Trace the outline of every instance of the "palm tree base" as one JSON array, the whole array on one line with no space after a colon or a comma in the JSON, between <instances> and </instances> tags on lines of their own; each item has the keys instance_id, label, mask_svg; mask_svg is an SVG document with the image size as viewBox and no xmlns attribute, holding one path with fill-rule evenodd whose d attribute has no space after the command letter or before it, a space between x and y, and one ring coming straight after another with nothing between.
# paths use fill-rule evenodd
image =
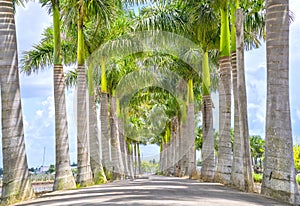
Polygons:
<instances>
[{"instance_id":1,"label":"palm tree base","mask_svg":"<svg viewBox=\"0 0 300 206\"><path fill-rule=\"evenodd\" d=\"M69 176L68 176L61 178L55 179L53 189L55 191L60 190L75 189L76 187L76 185L73 175Z\"/></svg>"},{"instance_id":2,"label":"palm tree base","mask_svg":"<svg viewBox=\"0 0 300 206\"><path fill-rule=\"evenodd\" d=\"M230 185L231 183L231 173L227 173L223 172L223 173L217 171L215 175L214 181L217 182L218 182L225 185Z\"/></svg>"},{"instance_id":3,"label":"palm tree base","mask_svg":"<svg viewBox=\"0 0 300 206\"><path fill-rule=\"evenodd\" d=\"M32 199L35 197L35 194L33 190L31 185L31 181L27 180L23 181L20 181L16 183L17 182L13 181L5 185L4 184L6 183L3 183L2 193L1 200L1 205L10 205L18 202L27 200Z\"/></svg>"},{"instance_id":4,"label":"palm tree base","mask_svg":"<svg viewBox=\"0 0 300 206\"><path fill-rule=\"evenodd\" d=\"M261 190L261 194L267 196L274 198L281 201L287 202L293 205L300 205L300 197L298 193L299 192L294 191L284 191L276 189L269 188L265 186L262 186ZM281 184L287 184L282 180L278 180L278 182L282 182ZM297 190L298 191L298 188L296 188ZM281 183L277 183L279 184Z\"/></svg>"},{"instance_id":5,"label":"palm tree base","mask_svg":"<svg viewBox=\"0 0 300 206\"><path fill-rule=\"evenodd\" d=\"M107 179L105 175L104 170L100 170L102 169L99 170L95 172L94 173L94 180L95 184L103 184L107 182Z\"/></svg>"}]
</instances>

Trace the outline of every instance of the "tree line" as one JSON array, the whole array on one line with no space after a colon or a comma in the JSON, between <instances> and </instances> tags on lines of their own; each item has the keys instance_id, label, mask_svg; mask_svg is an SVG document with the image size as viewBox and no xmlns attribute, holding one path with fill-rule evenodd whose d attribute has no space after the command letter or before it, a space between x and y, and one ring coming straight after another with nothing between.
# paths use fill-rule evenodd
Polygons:
<instances>
[{"instance_id":1,"label":"tree line","mask_svg":"<svg viewBox=\"0 0 300 206\"><path fill-rule=\"evenodd\" d=\"M263 0L195 0L130 1L106 0L92 1L74 0L70 1L48 0L40 0L41 5L46 7L53 18L53 25L44 31L42 40L22 55L21 64L22 71L29 75L42 69L53 68L54 99L55 111L55 152L56 156L54 190L72 189L78 186L85 186L106 182L109 174L115 179L121 179L125 176L134 178L133 163L138 161L133 158L140 156L138 145L152 142L159 143L161 148L160 159L160 169L162 173L169 173L187 175L191 178L196 174L195 141L195 114L201 112L203 133L201 178L205 181L213 181L234 186L244 191L253 192L253 184L247 110L247 98L244 62L244 50L259 47L261 42L265 37L267 48L267 84L266 143L262 187L262 194L286 201L293 204L297 202L298 190L295 177L289 98L289 81L288 77L289 65L289 26L291 19L289 12L289 1ZM19 80L18 61L14 16L15 1L1 0L0 7L2 50L0 63L1 75L3 178L2 203L8 204L34 197L29 177L25 145ZM68 134L65 95L65 86L70 87L76 85L77 95L77 159L78 173L75 181L70 167ZM217 91L219 96L219 128L218 153L215 152L212 111L214 106L211 96L212 91ZM231 144L231 98L233 94L234 140ZM67 65L76 65L77 69L65 74L63 68ZM97 108L100 104L100 129L97 124ZM101 134L98 138L98 129Z\"/></svg>"}]
</instances>

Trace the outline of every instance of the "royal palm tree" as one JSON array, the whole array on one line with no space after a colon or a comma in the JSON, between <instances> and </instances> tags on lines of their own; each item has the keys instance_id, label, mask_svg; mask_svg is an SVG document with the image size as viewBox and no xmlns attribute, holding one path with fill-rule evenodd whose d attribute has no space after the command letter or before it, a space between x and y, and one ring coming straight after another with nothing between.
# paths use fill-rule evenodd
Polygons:
<instances>
[{"instance_id":1,"label":"royal palm tree","mask_svg":"<svg viewBox=\"0 0 300 206\"><path fill-rule=\"evenodd\" d=\"M231 1L231 17L232 23L231 38L232 42L231 47L232 73L233 83L234 105L234 144L233 153L234 151L231 179L232 184L242 190L247 191L253 192L253 183L251 162L250 149L249 132L248 127L247 108L246 85L245 79L244 58L244 18L243 11L239 5L239 1Z\"/></svg>"},{"instance_id":2,"label":"royal palm tree","mask_svg":"<svg viewBox=\"0 0 300 206\"><path fill-rule=\"evenodd\" d=\"M20 94L20 90L18 66L17 44L14 15L15 12L14 7L14 1L6 0L0 0L0 36L2 40L1 47L0 70L1 96L2 118L2 142L3 164L3 178L1 199L2 205L10 204L34 197L34 194L29 177L28 166L25 145L23 122L21 99Z\"/></svg>"},{"instance_id":3,"label":"royal palm tree","mask_svg":"<svg viewBox=\"0 0 300 206\"><path fill-rule=\"evenodd\" d=\"M85 65L88 51L86 45L86 39L84 35L85 29L85 25L87 22L87 20L93 20L96 22L95 26L97 31L99 25L103 24L106 25L109 21L112 13L114 13L114 9L116 5L114 5L114 1L107 0L101 1L92 1L75 0L66 2L64 11L65 17L64 16L65 23L68 28L72 28L72 25L77 24L77 65L78 69L77 88L77 154L78 168L77 183L83 186L89 185L93 183L91 169L89 161L88 148L88 144L87 131L88 127L87 122L87 110L86 106L87 102L85 97L87 92L86 83L86 74Z\"/></svg>"},{"instance_id":4,"label":"royal palm tree","mask_svg":"<svg viewBox=\"0 0 300 206\"><path fill-rule=\"evenodd\" d=\"M219 144L217 169L216 171L215 180L224 184L229 184L230 182L231 171L232 163L232 150L230 140L231 116L231 74L230 51L230 40L229 21L229 17L228 0L221 1L217 0L217 4L219 7L221 19L220 49L220 58L219 62L220 66L219 89Z\"/></svg>"},{"instance_id":5,"label":"royal palm tree","mask_svg":"<svg viewBox=\"0 0 300 206\"><path fill-rule=\"evenodd\" d=\"M267 34L266 38L267 56L267 101L266 124L266 156L264 162L264 168L262 186L262 194L276 198L292 204L299 204L299 196L298 187L295 178L295 170L293 158L293 147L291 121L290 113L289 92L289 1L287 0L280 1L276 0L268 0L266 3L266 9L267 13L266 20L266 30Z\"/></svg>"},{"instance_id":6,"label":"royal palm tree","mask_svg":"<svg viewBox=\"0 0 300 206\"><path fill-rule=\"evenodd\" d=\"M207 1L203 1L199 4L197 0L195 3L194 1L195 6L193 6L195 14L194 15L194 20L190 21L192 25L190 26L194 34L195 38L199 43L203 51L202 54L202 108L203 141L202 148L202 157L201 178L205 181L213 181L214 177L215 169L215 159L213 127L213 103L211 97L211 73L210 71L212 66L210 60L209 52L213 51L218 49L219 43L219 16L210 6Z\"/></svg>"},{"instance_id":7,"label":"royal palm tree","mask_svg":"<svg viewBox=\"0 0 300 206\"><path fill-rule=\"evenodd\" d=\"M121 152L120 141L120 135L119 120L117 117L117 108L115 92L113 91L111 95L110 96L110 116L111 136L111 143L112 159L113 171L114 179L122 179L124 174L124 166Z\"/></svg>"},{"instance_id":8,"label":"royal palm tree","mask_svg":"<svg viewBox=\"0 0 300 206\"><path fill-rule=\"evenodd\" d=\"M51 4L53 15L53 59L54 69L53 73L54 91L55 118L56 154L56 169L54 186L54 190L72 189L76 187L75 181L72 173L70 165L69 148L68 135L67 116L66 112L65 89L65 82L63 68L62 64L61 45L60 18L60 9L59 0L54 1L42 0L41 1L43 7L47 4Z\"/></svg>"},{"instance_id":9,"label":"royal palm tree","mask_svg":"<svg viewBox=\"0 0 300 206\"><path fill-rule=\"evenodd\" d=\"M107 181L102 164L101 159L101 155L100 150L101 144L100 140L98 136L98 128L97 113L96 108L95 95L93 92L93 87L91 82L92 82L90 78L92 78L90 74L89 77L89 99L89 117L88 115L89 121L89 125L88 123L89 129L89 137L90 157L90 161L94 182L95 184L106 183ZM89 73L91 69L92 68L89 68Z\"/></svg>"}]
</instances>

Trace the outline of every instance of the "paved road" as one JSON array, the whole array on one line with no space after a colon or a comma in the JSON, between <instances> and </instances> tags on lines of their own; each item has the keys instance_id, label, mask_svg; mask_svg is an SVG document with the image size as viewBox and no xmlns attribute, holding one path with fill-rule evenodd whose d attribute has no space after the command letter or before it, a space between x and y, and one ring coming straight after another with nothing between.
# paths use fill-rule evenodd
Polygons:
<instances>
[{"instance_id":1,"label":"paved road","mask_svg":"<svg viewBox=\"0 0 300 206\"><path fill-rule=\"evenodd\" d=\"M28 206L55 206L70 205L74 206L89 205L89 206L104 205L110 206L117 205L130 205L134 206L143 205L156 206L165 205L181 206L197 205L204 206L208 205L217 206L272 206L287 205L255 194L244 193L215 183L201 183L197 181L171 177L150 176L143 179L138 179L134 181L126 181L116 182L108 184L75 190L63 191L49 193L35 200L21 204L19 205Z\"/></svg>"}]
</instances>

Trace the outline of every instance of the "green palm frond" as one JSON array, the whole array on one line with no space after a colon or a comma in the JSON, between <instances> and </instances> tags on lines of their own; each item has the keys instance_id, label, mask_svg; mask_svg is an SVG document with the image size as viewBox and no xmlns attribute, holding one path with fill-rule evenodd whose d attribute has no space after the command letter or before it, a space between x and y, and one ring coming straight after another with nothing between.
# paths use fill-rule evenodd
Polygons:
<instances>
[{"instance_id":1,"label":"green palm frond","mask_svg":"<svg viewBox=\"0 0 300 206\"><path fill-rule=\"evenodd\" d=\"M143 5L150 4L157 1L158 0L121 0L121 3L126 4L128 4L132 6Z\"/></svg>"},{"instance_id":2,"label":"green palm frond","mask_svg":"<svg viewBox=\"0 0 300 206\"><path fill-rule=\"evenodd\" d=\"M265 5L265 1L263 0L259 0L255 1L251 0L246 0L241 2L241 7L243 8L245 15L244 25L245 41L245 46L246 50L251 50L249 49L257 48L261 45L260 41L265 39L265 24L266 18Z\"/></svg>"},{"instance_id":3,"label":"green palm frond","mask_svg":"<svg viewBox=\"0 0 300 206\"><path fill-rule=\"evenodd\" d=\"M46 7L49 15L50 14L51 14L53 10L53 6L56 4L57 5L59 4L59 0L39 0L40 4L41 2L42 7Z\"/></svg>"},{"instance_id":4,"label":"green palm frond","mask_svg":"<svg viewBox=\"0 0 300 206\"><path fill-rule=\"evenodd\" d=\"M72 88L70 87L76 86L77 82L77 69L73 70L69 70L69 71L65 73L65 83L67 87L68 88Z\"/></svg>"},{"instance_id":5,"label":"green palm frond","mask_svg":"<svg viewBox=\"0 0 300 206\"><path fill-rule=\"evenodd\" d=\"M53 43L45 42L42 43L37 45L34 45L32 50L26 51L23 52L23 56L21 60L21 71L29 75L32 73L38 73L39 71L44 69L50 66L53 62Z\"/></svg>"},{"instance_id":6,"label":"green palm frond","mask_svg":"<svg viewBox=\"0 0 300 206\"><path fill-rule=\"evenodd\" d=\"M158 30L181 33L186 29L186 24L187 20L184 14L183 5L177 2L178 1L173 2L167 1L159 1L150 6L144 7L141 12L140 16L136 17L135 29L140 30Z\"/></svg>"},{"instance_id":7,"label":"green palm frond","mask_svg":"<svg viewBox=\"0 0 300 206\"><path fill-rule=\"evenodd\" d=\"M48 27L43 32L41 41L37 44L33 45L32 50L24 51L21 60L21 71L29 75L32 73L38 73L39 71L47 68L53 64L53 52L54 48L53 41L53 27ZM62 43L61 44L63 64L68 65L74 64L76 62L77 48L77 44L74 45L74 39L67 37L62 39Z\"/></svg>"},{"instance_id":8,"label":"green palm frond","mask_svg":"<svg viewBox=\"0 0 300 206\"><path fill-rule=\"evenodd\" d=\"M84 11L84 27L87 22L97 19L98 20L94 22L98 24L104 24L102 25L108 26L112 19L114 19L116 16L118 8L116 1L106 0L86 0L88 1L83 1ZM66 28L71 29L73 30L77 28L78 12L78 1L76 0L71 0L69 1L63 1L61 5L62 9L63 17L63 22ZM94 29L95 28L99 27L96 25L94 25Z\"/></svg>"}]
</instances>

